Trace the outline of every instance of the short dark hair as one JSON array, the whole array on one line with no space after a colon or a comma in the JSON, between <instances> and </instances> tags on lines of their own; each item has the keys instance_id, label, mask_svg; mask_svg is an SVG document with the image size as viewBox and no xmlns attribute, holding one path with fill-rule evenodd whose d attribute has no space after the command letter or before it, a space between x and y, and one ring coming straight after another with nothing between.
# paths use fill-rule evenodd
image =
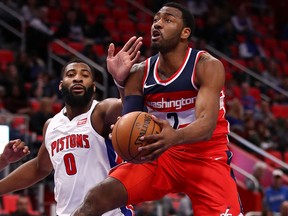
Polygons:
<instances>
[{"instance_id":1,"label":"short dark hair","mask_svg":"<svg viewBox=\"0 0 288 216\"><path fill-rule=\"evenodd\" d=\"M64 65L61 71L61 77L63 80L65 70L68 65L72 63L82 63L88 65L88 67L89 67L92 74L93 80L94 82L96 78L96 75L94 70L88 63L83 60L78 58L75 58L71 60Z\"/></svg>"},{"instance_id":2,"label":"short dark hair","mask_svg":"<svg viewBox=\"0 0 288 216\"><path fill-rule=\"evenodd\" d=\"M182 15L184 26L189 28L191 29L191 33L188 39L190 39L195 28L195 22L194 17L187 7L186 7L183 5L176 2L169 2L165 4L164 3L163 8L164 6L168 7L172 7L176 8L182 12Z\"/></svg>"}]
</instances>

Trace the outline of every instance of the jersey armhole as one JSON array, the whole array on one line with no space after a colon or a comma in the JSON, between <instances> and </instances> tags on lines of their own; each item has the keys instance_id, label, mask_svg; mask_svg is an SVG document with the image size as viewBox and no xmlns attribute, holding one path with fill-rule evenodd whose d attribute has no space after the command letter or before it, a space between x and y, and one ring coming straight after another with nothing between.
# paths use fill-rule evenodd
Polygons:
<instances>
[{"instance_id":1,"label":"jersey armhole","mask_svg":"<svg viewBox=\"0 0 288 216\"><path fill-rule=\"evenodd\" d=\"M196 67L201 55L202 54L207 52L205 51L199 51L197 54L195 61L194 66L192 73L191 82L193 86L197 91L199 90L199 86L197 86L195 82L196 76Z\"/></svg>"}]
</instances>

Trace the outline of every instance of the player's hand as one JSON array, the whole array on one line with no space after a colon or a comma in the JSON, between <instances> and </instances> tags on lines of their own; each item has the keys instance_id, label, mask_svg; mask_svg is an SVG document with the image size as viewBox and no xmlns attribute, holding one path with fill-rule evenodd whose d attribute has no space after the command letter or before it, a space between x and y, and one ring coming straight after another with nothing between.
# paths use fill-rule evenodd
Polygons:
<instances>
[{"instance_id":1,"label":"player's hand","mask_svg":"<svg viewBox=\"0 0 288 216\"><path fill-rule=\"evenodd\" d=\"M26 145L25 147L25 143L19 139L15 139L17 140L12 140L7 144L6 145L0 158L8 164L15 162L21 159L30 153L29 149Z\"/></svg>"},{"instance_id":2,"label":"player's hand","mask_svg":"<svg viewBox=\"0 0 288 216\"><path fill-rule=\"evenodd\" d=\"M140 56L140 51L139 51L142 45L142 42L143 38L141 37L137 38L136 36L132 36L128 41L118 53L114 56L115 49L115 45L112 43L109 45L107 59L106 57L108 71L112 76L117 83L123 86L124 86L126 78L127 78L134 63L135 64L136 63Z\"/></svg>"},{"instance_id":3,"label":"player's hand","mask_svg":"<svg viewBox=\"0 0 288 216\"><path fill-rule=\"evenodd\" d=\"M110 126L111 132L110 134L109 132L109 139L112 140L112 131L116 123L115 124L113 124ZM119 117L118 115L117 120L116 122L122 117L120 115Z\"/></svg>"},{"instance_id":4,"label":"player's hand","mask_svg":"<svg viewBox=\"0 0 288 216\"><path fill-rule=\"evenodd\" d=\"M167 120L163 120L155 117L156 116L152 116L153 120L162 128L161 133L157 134L149 135L144 136L140 138L143 141L149 143L148 145L141 147L138 148L139 151L145 151L149 152L149 153L141 158L144 162L153 161L156 159L164 152L169 148L177 144L177 137L176 130L172 128Z\"/></svg>"}]
</instances>

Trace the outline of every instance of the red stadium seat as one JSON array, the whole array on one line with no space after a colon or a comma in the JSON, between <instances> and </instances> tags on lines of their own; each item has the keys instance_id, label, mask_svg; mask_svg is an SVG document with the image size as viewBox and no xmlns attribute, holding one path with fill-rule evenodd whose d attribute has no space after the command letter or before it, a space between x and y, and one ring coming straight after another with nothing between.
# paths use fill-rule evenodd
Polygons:
<instances>
[{"instance_id":1,"label":"red stadium seat","mask_svg":"<svg viewBox=\"0 0 288 216\"><path fill-rule=\"evenodd\" d=\"M281 49L285 51L286 52L288 52L288 40L282 40L281 39L280 44Z\"/></svg>"},{"instance_id":2,"label":"red stadium seat","mask_svg":"<svg viewBox=\"0 0 288 216\"><path fill-rule=\"evenodd\" d=\"M276 118L288 118L288 105L281 105L275 104L274 106L273 104L271 108L272 112Z\"/></svg>"},{"instance_id":3,"label":"red stadium seat","mask_svg":"<svg viewBox=\"0 0 288 216\"><path fill-rule=\"evenodd\" d=\"M17 205L17 200L19 199L19 195L15 194L7 194L2 196L3 208L5 212L7 212L12 213L16 211ZM28 211L31 216L36 215L40 215L40 212L36 211L33 210L31 200L30 202L30 198L29 201Z\"/></svg>"},{"instance_id":4,"label":"red stadium seat","mask_svg":"<svg viewBox=\"0 0 288 216\"><path fill-rule=\"evenodd\" d=\"M114 29L115 29L116 26L115 21L115 20L111 18L107 18L104 20L104 24L107 30L110 31Z\"/></svg>"},{"instance_id":5,"label":"red stadium seat","mask_svg":"<svg viewBox=\"0 0 288 216\"><path fill-rule=\"evenodd\" d=\"M99 57L100 55L100 57L105 55L106 54L104 49L103 45L99 44L94 44L93 47L93 52L95 52Z\"/></svg>"},{"instance_id":6,"label":"red stadium seat","mask_svg":"<svg viewBox=\"0 0 288 216\"><path fill-rule=\"evenodd\" d=\"M265 38L264 37L263 42L264 47L270 49L270 50L279 49L279 45L276 39L274 38Z\"/></svg>"},{"instance_id":7,"label":"red stadium seat","mask_svg":"<svg viewBox=\"0 0 288 216\"><path fill-rule=\"evenodd\" d=\"M2 196L3 208L4 210L10 213L14 212L16 209L16 204L19 197L19 195L9 194L5 195Z\"/></svg>"},{"instance_id":8,"label":"red stadium seat","mask_svg":"<svg viewBox=\"0 0 288 216\"><path fill-rule=\"evenodd\" d=\"M61 46L54 42L53 42L51 43L50 44L50 48L52 52L56 54L61 56L65 56L68 55L69 52Z\"/></svg>"},{"instance_id":9,"label":"red stadium seat","mask_svg":"<svg viewBox=\"0 0 288 216\"><path fill-rule=\"evenodd\" d=\"M104 16L109 17L111 14L111 12L109 8L105 6L99 6L98 4L96 5L95 6L93 10L93 14L91 14L95 17L96 17L101 14L106 15Z\"/></svg>"},{"instance_id":10,"label":"red stadium seat","mask_svg":"<svg viewBox=\"0 0 288 216\"><path fill-rule=\"evenodd\" d=\"M69 42L68 45L72 48L79 52L82 52L84 49L84 44L80 42Z\"/></svg>"},{"instance_id":11,"label":"red stadium seat","mask_svg":"<svg viewBox=\"0 0 288 216\"><path fill-rule=\"evenodd\" d=\"M275 49L273 53L274 57L282 63L285 63L287 60L287 55L285 51L281 50Z\"/></svg>"},{"instance_id":12,"label":"red stadium seat","mask_svg":"<svg viewBox=\"0 0 288 216\"><path fill-rule=\"evenodd\" d=\"M40 107L40 102L37 100L32 100L30 101L30 105L31 107L33 112L35 112L39 111Z\"/></svg>"},{"instance_id":13,"label":"red stadium seat","mask_svg":"<svg viewBox=\"0 0 288 216\"><path fill-rule=\"evenodd\" d=\"M128 5L127 1L119 0L114 0L113 2L115 6L115 7L126 8L128 7Z\"/></svg>"},{"instance_id":14,"label":"red stadium seat","mask_svg":"<svg viewBox=\"0 0 288 216\"><path fill-rule=\"evenodd\" d=\"M127 20L129 19L128 16L128 10L121 8L116 8L112 10L112 14L115 19L119 21Z\"/></svg>"},{"instance_id":15,"label":"red stadium seat","mask_svg":"<svg viewBox=\"0 0 288 216\"><path fill-rule=\"evenodd\" d=\"M251 95L255 98L257 102L260 102L261 100L261 93L259 89L255 87L250 87L249 94L250 92L250 96Z\"/></svg>"},{"instance_id":16,"label":"red stadium seat","mask_svg":"<svg viewBox=\"0 0 288 216\"><path fill-rule=\"evenodd\" d=\"M283 73L286 75L288 75L288 63L281 64L283 65Z\"/></svg>"},{"instance_id":17,"label":"red stadium seat","mask_svg":"<svg viewBox=\"0 0 288 216\"><path fill-rule=\"evenodd\" d=\"M55 103L51 106L53 107L53 111L55 114L59 112L60 112L63 107L63 104L61 103Z\"/></svg>"},{"instance_id":18,"label":"red stadium seat","mask_svg":"<svg viewBox=\"0 0 288 216\"><path fill-rule=\"evenodd\" d=\"M282 160L282 156L280 151L274 150L269 150L268 153L269 153L273 156L280 160ZM280 168L280 165L276 163L268 158L265 157L264 161L269 165L275 168Z\"/></svg>"},{"instance_id":19,"label":"red stadium seat","mask_svg":"<svg viewBox=\"0 0 288 216\"><path fill-rule=\"evenodd\" d=\"M14 57L14 52L10 50L2 49L0 49L0 57L1 63L6 63L6 64L14 62L15 58Z\"/></svg>"},{"instance_id":20,"label":"red stadium seat","mask_svg":"<svg viewBox=\"0 0 288 216\"><path fill-rule=\"evenodd\" d=\"M145 35L150 35L151 33L150 34L151 30L151 24L149 23L138 23L137 26L137 30L139 33L143 33Z\"/></svg>"},{"instance_id":21,"label":"red stadium seat","mask_svg":"<svg viewBox=\"0 0 288 216\"><path fill-rule=\"evenodd\" d=\"M123 33L130 33L134 35L135 35L136 31L136 28L135 23L129 20L118 20L118 30Z\"/></svg>"}]
</instances>

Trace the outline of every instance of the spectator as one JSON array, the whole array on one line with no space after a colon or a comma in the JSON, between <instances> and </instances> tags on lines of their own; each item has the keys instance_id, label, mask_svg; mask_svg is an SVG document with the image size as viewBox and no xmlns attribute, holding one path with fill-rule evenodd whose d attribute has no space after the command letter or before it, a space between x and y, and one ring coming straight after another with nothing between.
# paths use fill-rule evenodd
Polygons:
<instances>
[{"instance_id":1,"label":"spectator","mask_svg":"<svg viewBox=\"0 0 288 216\"><path fill-rule=\"evenodd\" d=\"M280 216L287 216L288 214L288 201L284 201L281 205L281 211Z\"/></svg>"},{"instance_id":2,"label":"spectator","mask_svg":"<svg viewBox=\"0 0 288 216\"><path fill-rule=\"evenodd\" d=\"M244 110L242 105L239 99L235 97L229 101L229 104L227 103L228 108L227 111L226 117L230 124L230 126L231 130L235 132L236 131L243 132L244 130Z\"/></svg>"},{"instance_id":3,"label":"spectator","mask_svg":"<svg viewBox=\"0 0 288 216\"><path fill-rule=\"evenodd\" d=\"M27 23L30 22L31 19L37 16L38 9L37 0L26 0L26 2L21 8L21 15L22 15L24 19Z\"/></svg>"},{"instance_id":4,"label":"spectator","mask_svg":"<svg viewBox=\"0 0 288 216\"><path fill-rule=\"evenodd\" d=\"M111 35L109 31L105 26L104 22L105 18L106 18L104 14L100 14L96 19L95 23L94 24L90 26L89 32L89 36L93 39L96 44L102 44L106 46L110 41L111 43Z\"/></svg>"},{"instance_id":5,"label":"spectator","mask_svg":"<svg viewBox=\"0 0 288 216\"><path fill-rule=\"evenodd\" d=\"M165 195L160 201L162 208L162 216L175 215L176 211L173 205L173 203L172 199L170 195Z\"/></svg>"},{"instance_id":6,"label":"spectator","mask_svg":"<svg viewBox=\"0 0 288 216\"><path fill-rule=\"evenodd\" d=\"M72 10L67 11L65 15L64 21L62 23L59 27L55 34L55 37L62 39L68 39L69 41L76 42L84 42L85 36L85 28L78 20L77 13L75 10L71 9Z\"/></svg>"},{"instance_id":7,"label":"spectator","mask_svg":"<svg viewBox=\"0 0 288 216\"><path fill-rule=\"evenodd\" d=\"M253 28L251 20L247 13L246 9L244 5L240 6L239 10L237 10L237 14L236 14L231 17L231 21L233 26L237 33L242 34L249 34L253 32Z\"/></svg>"},{"instance_id":8,"label":"spectator","mask_svg":"<svg viewBox=\"0 0 288 216\"><path fill-rule=\"evenodd\" d=\"M247 189L254 192L258 192L262 194L260 195L264 195L264 189L262 184L261 181L265 172L267 166L264 162L260 161L254 164L252 176L253 175L255 179L254 180L256 181L254 181L250 178L246 178L245 180L245 184Z\"/></svg>"},{"instance_id":9,"label":"spectator","mask_svg":"<svg viewBox=\"0 0 288 216\"><path fill-rule=\"evenodd\" d=\"M239 56L242 58L246 59L250 59L256 56L258 56L263 59L265 59L266 58L265 53L262 47L256 43L250 34L247 34L246 36L246 40L245 40L239 44Z\"/></svg>"},{"instance_id":10,"label":"spectator","mask_svg":"<svg viewBox=\"0 0 288 216\"><path fill-rule=\"evenodd\" d=\"M200 16L205 16L208 12L208 5L206 0L188 0L187 2L187 6L191 12L195 17Z\"/></svg>"},{"instance_id":11,"label":"spectator","mask_svg":"<svg viewBox=\"0 0 288 216\"><path fill-rule=\"evenodd\" d=\"M177 212L177 216L193 216L192 204L190 199L187 195L183 193L179 193L178 195L180 196L179 206Z\"/></svg>"},{"instance_id":12,"label":"spectator","mask_svg":"<svg viewBox=\"0 0 288 216\"><path fill-rule=\"evenodd\" d=\"M50 76L47 72L43 72L38 74L38 77L36 81L32 83L31 92L30 91L30 96L35 99L40 99L43 97L50 97L54 100L56 100L57 96L54 91L52 86L50 82Z\"/></svg>"},{"instance_id":13,"label":"spectator","mask_svg":"<svg viewBox=\"0 0 288 216\"><path fill-rule=\"evenodd\" d=\"M48 97L43 97L40 101L40 105L39 110L32 114L30 118L29 125L30 123L30 131L36 132L38 136L39 135L42 135L42 129L45 123L48 119L53 117L54 114L53 113L52 100Z\"/></svg>"},{"instance_id":14,"label":"spectator","mask_svg":"<svg viewBox=\"0 0 288 216\"><path fill-rule=\"evenodd\" d=\"M146 201L139 204L138 208L139 208L137 212L136 213L137 216L157 216L156 212L156 208L155 201Z\"/></svg>"},{"instance_id":15,"label":"spectator","mask_svg":"<svg viewBox=\"0 0 288 216\"><path fill-rule=\"evenodd\" d=\"M29 114L31 110L30 108L30 104L25 91L21 90L18 84L13 84L12 87L11 94L9 97L5 98L5 102L4 102L6 109L12 113L17 114Z\"/></svg>"},{"instance_id":16,"label":"spectator","mask_svg":"<svg viewBox=\"0 0 288 216\"><path fill-rule=\"evenodd\" d=\"M11 214L11 216L32 216L29 213L29 207L30 201L28 197L23 195L20 195L17 201L16 206L16 211Z\"/></svg>"},{"instance_id":17,"label":"spectator","mask_svg":"<svg viewBox=\"0 0 288 216\"><path fill-rule=\"evenodd\" d=\"M4 86L0 85L0 113L2 114L6 114L10 112L5 108L4 99L4 98L6 94L6 90Z\"/></svg>"},{"instance_id":18,"label":"spectator","mask_svg":"<svg viewBox=\"0 0 288 216\"><path fill-rule=\"evenodd\" d=\"M38 15L31 20L27 29L26 37L27 39L27 51L29 54L33 54L38 56L42 58L40 59L46 60L47 58L48 48L48 44L53 38L54 32L49 28L51 27L49 22L48 21L48 7L44 6L42 6L38 11Z\"/></svg>"},{"instance_id":19,"label":"spectator","mask_svg":"<svg viewBox=\"0 0 288 216\"><path fill-rule=\"evenodd\" d=\"M272 182L271 186L267 188L265 192L264 203L264 209L266 213L267 211L267 216L271 216L278 213L279 215L281 206L284 201L288 201L288 188L285 184L284 186L283 183L282 178L284 174L282 170L278 169L275 169L272 174Z\"/></svg>"},{"instance_id":20,"label":"spectator","mask_svg":"<svg viewBox=\"0 0 288 216\"><path fill-rule=\"evenodd\" d=\"M256 106L256 101L255 97L250 94L250 84L247 82L243 82L241 85L241 97L240 99L244 109L245 113L247 112L251 112L254 113Z\"/></svg>"}]
</instances>

